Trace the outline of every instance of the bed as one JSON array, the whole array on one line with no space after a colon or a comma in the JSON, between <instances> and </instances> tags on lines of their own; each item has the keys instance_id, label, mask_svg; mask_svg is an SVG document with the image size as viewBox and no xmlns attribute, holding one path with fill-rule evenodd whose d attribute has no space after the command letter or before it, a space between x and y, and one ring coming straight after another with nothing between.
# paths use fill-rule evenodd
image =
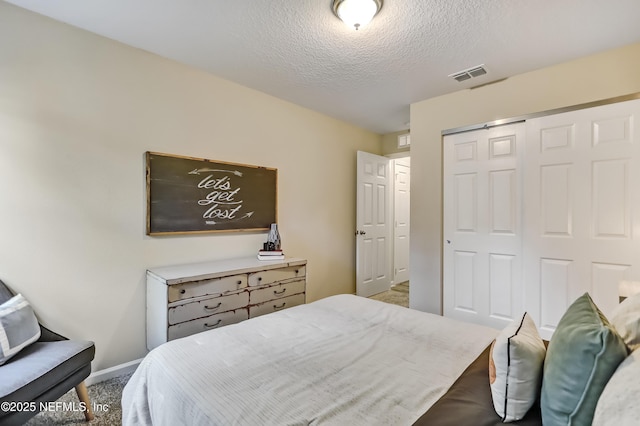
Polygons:
<instances>
[{"instance_id":1,"label":"bed","mask_svg":"<svg viewBox=\"0 0 640 426\"><path fill-rule=\"evenodd\" d=\"M197 334L161 345L146 356L124 389L122 400L124 425L300 425L305 424L340 425L454 425L498 425L502 421L492 408L487 369L490 345L501 331L351 295L338 295L218 329ZM540 410L535 406L517 425L541 425ZM462 406L471 408L464 412L457 409Z\"/></svg>"}]
</instances>

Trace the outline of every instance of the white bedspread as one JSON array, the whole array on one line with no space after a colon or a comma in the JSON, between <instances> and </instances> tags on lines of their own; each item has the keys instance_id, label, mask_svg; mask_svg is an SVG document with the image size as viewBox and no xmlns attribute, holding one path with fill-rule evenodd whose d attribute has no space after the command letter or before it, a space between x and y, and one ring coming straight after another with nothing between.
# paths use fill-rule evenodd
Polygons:
<instances>
[{"instance_id":1,"label":"white bedspread","mask_svg":"<svg viewBox=\"0 0 640 426\"><path fill-rule=\"evenodd\" d=\"M340 295L163 344L146 356L124 389L122 400L124 425L310 425L410 425L442 395L469 364L486 348L499 331L351 295Z\"/></svg>"}]
</instances>

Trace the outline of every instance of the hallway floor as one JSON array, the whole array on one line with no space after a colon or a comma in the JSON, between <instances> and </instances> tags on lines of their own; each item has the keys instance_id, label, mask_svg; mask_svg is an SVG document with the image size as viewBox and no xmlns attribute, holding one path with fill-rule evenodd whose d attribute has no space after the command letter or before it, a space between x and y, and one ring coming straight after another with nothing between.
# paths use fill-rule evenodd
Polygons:
<instances>
[{"instance_id":1,"label":"hallway floor","mask_svg":"<svg viewBox=\"0 0 640 426\"><path fill-rule=\"evenodd\" d=\"M409 281L392 286L390 290L368 297L375 300L376 300L394 304L406 307L409 307Z\"/></svg>"}]
</instances>

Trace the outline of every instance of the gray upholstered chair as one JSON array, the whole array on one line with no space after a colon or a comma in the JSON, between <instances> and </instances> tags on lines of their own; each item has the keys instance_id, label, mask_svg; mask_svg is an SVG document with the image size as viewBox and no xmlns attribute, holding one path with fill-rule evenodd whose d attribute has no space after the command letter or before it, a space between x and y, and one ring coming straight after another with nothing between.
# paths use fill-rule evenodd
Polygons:
<instances>
[{"instance_id":1,"label":"gray upholstered chair","mask_svg":"<svg viewBox=\"0 0 640 426\"><path fill-rule=\"evenodd\" d=\"M41 334L39 340L26 347L0 367L0 425L21 425L40 411L40 404L55 401L72 388L75 387L78 397L87 409L84 412L86 420L91 420L93 415L87 389L83 381L91 373L91 363L95 354L94 343L89 341L70 340L47 329L40 324ZM0 305L15 296L10 289L0 280ZM34 402L28 408L15 411L6 411L7 406L6 402ZM9 404L9 408L17 408L16 404Z\"/></svg>"}]
</instances>

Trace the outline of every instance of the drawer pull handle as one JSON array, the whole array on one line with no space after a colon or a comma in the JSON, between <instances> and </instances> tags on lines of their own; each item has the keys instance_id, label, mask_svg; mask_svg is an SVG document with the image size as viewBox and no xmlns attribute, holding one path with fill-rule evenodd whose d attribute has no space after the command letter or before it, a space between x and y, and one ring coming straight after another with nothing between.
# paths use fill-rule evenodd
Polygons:
<instances>
[{"instance_id":1,"label":"drawer pull handle","mask_svg":"<svg viewBox=\"0 0 640 426\"><path fill-rule=\"evenodd\" d=\"M295 271L296 276L298 274L299 272L299 271L297 268Z\"/></svg>"},{"instance_id":2,"label":"drawer pull handle","mask_svg":"<svg viewBox=\"0 0 640 426\"><path fill-rule=\"evenodd\" d=\"M241 285L242 283L241 279L240 281L239 279L237 282L237 285Z\"/></svg>"},{"instance_id":3,"label":"drawer pull handle","mask_svg":"<svg viewBox=\"0 0 640 426\"><path fill-rule=\"evenodd\" d=\"M281 289L283 290L278 291L274 290L273 293L275 295L280 295L285 293L286 292L286 288Z\"/></svg>"},{"instance_id":4,"label":"drawer pull handle","mask_svg":"<svg viewBox=\"0 0 640 426\"><path fill-rule=\"evenodd\" d=\"M214 328L218 326L222 323L222 319L219 319L215 324L209 325L208 323L204 323L204 328Z\"/></svg>"},{"instance_id":5,"label":"drawer pull handle","mask_svg":"<svg viewBox=\"0 0 640 426\"><path fill-rule=\"evenodd\" d=\"M181 294L185 294L186 292L186 290L185 289L181 289L179 293Z\"/></svg>"},{"instance_id":6,"label":"drawer pull handle","mask_svg":"<svg viewBox=\"0 0 640 426\"><path fill-rule=\"evenodd\" d=\"M273 305L274 310L279 310L284 308L286 304L286 302L284 302L280 305Z\"/></svg>"},{"instance_id":7,"label":"drawer pull handle","mask_svg":"<svg viewBox=\"0 0 640 426\"><path fill-rule=\"evenodd\" d=\"M258 277L258 281L262 281L262 277Z\"/></svg>"},{"instance_id":8,"label":"drawer pull handle","mask_svg":"<svg viewBox=\"0 0 640 426\"><path fill-rule=\"evenodd\" d=\"M206 305L205 304L204 309L210 311L218 309L222 304L222 302L219 302L216 306L210 307Z\"/></svg>"}]
</instances>

